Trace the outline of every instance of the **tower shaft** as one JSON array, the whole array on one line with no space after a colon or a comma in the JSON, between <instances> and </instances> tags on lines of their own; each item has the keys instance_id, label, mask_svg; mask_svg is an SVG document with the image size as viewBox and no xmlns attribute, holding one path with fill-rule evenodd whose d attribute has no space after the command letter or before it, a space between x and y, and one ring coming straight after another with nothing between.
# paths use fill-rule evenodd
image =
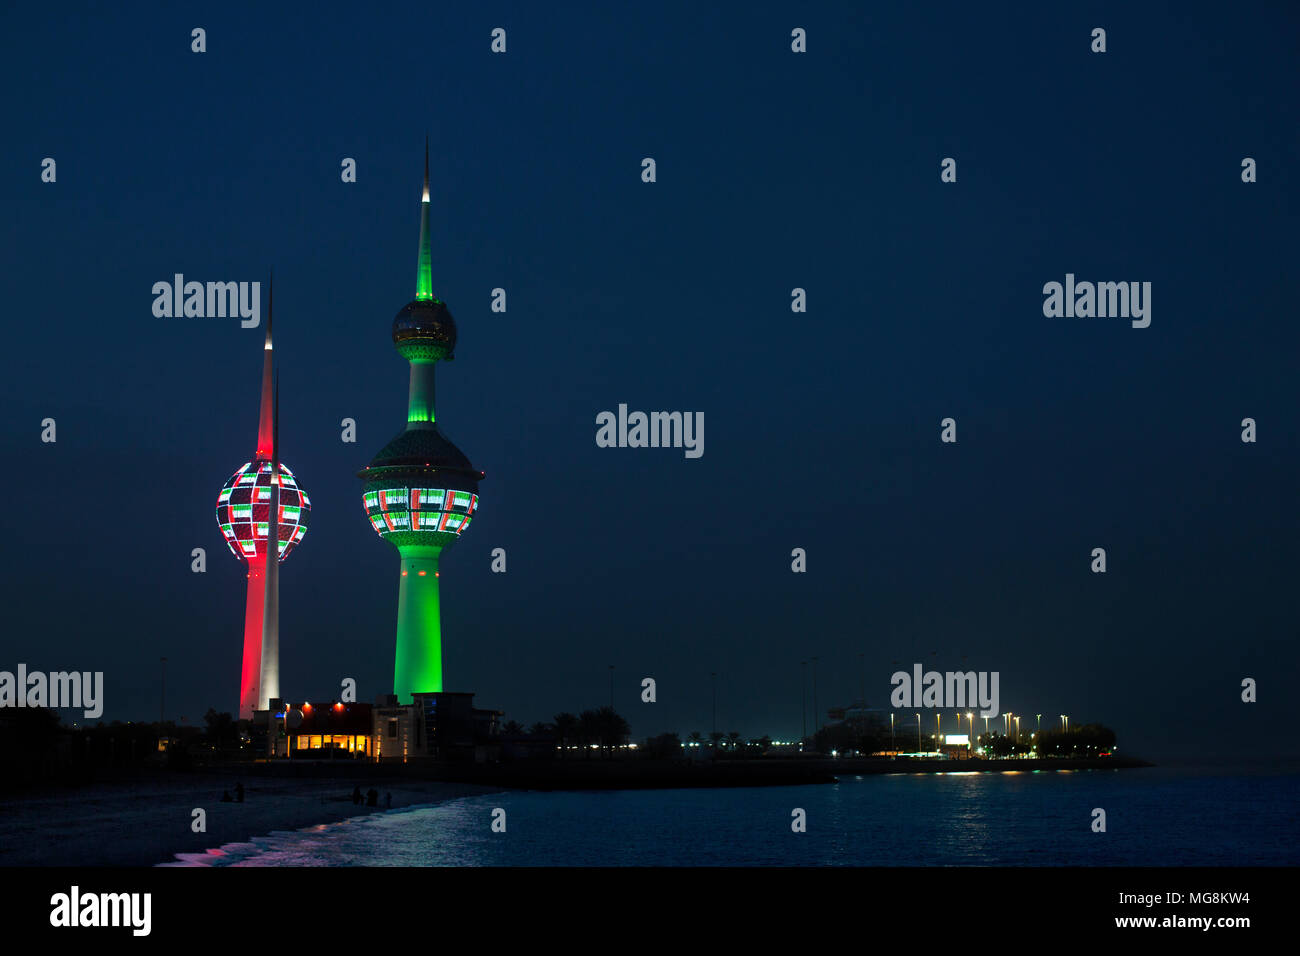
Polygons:
<instances>
[{"instance_id":1,"label":"tower shaft","mask_svg":"<svg viewBox=\"0 0 1300 956\"><path fill-rule=\"evenodd\" d=\"M265 606L266 564L263 555L248 558L248 576L241 673L239 719L252 719L253 711L260 708L261 687L262 650Z\"/></svg>"},{"instance_id":2,"label":"tower shaft","mask_svg":"<svg viewBox=\"0 0 1300 956\"><path fill-rule=\"evenodd\" d=\"M271 698L279 697L278 602L279 538L281 489L278 438L278 391L277 387L273 406L272 423L270 504L268 527L266 568L266 580L260 663L261 680L259 692L259 709L267 709Z\"/></svg>"},{"instance_id":3,"label":"tower shaft","mask_svg":"<svg viewBox=\"0 0 1300 956\"><path fill-rule=\"evenodd\" d=\"M273 522L268 529L272 537L268 543L270 548L265 564L265 593L261 626L261 641L259 667L261 677L258 693L258 709L267 710L271 698L280 696L279 686L278 621L278 543L275 539L279 527ZM272 515L278 514L278 487L273 486L272 497Z\"/></svg>"},{"instance_id":4,"label":"tower shaft","mask_svg":"<svg viewBox=\"0 0 1300 956\"><path fill-rule=\"evenodd\" d=\"M431 361L410 361L410 381L408 411L408 428L420 427L421 423L435 423L435 373L436 363Z\"/></svg>"},{"instance_id":5,"label":"tower shaft","mask_svg":"<svg viewBox=\"0 0 1300 956\"><path fill-rule=\"evenodd\" d=\"M410 701L414 692L439 692L443 691L441 642L439 579L439 561L442 548L437 546L399 545L398 549L400 560L399 594L394 675L394 692L400 701Z\"/></svg>"}]
</instances>

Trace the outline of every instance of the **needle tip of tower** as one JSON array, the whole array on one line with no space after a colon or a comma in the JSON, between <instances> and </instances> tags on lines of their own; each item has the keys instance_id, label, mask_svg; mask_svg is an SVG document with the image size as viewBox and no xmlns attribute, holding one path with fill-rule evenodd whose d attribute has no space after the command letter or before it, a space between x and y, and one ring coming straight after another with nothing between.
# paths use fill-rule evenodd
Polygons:
<instances>
[{"instance_id":1,"label":"needle tip of tower","mask_svg":"<svg viewBox=\"0 0 1300 956\"><path fill-rule=\"evenodd\" d=\"M422 202L428 203L430 198L429 187L429 173L428 150L428 137L426 134L426 141L423 190Z\"/></svg>"},{"instance_id":2,"label":"needle tip of tower","mask_svg":"<svg viewBox=\"0 0 1300 956\"><path fill-rule=\"evenodd\" d=\"M264 350L272 350L272 327L273 305L273 269L271 271L268 287L268 305L265 342Z\"/></svg>"}]
</instances>

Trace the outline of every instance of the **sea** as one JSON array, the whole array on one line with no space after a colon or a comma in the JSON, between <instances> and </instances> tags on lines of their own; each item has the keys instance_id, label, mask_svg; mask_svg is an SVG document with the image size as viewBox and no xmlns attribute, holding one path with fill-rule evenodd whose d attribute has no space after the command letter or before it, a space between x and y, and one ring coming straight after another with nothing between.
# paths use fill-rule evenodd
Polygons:
<instances>
[{"instance_id":1,"label":"sea","mask_svg":"<svg viewBox=\"0 0 1300 956\"><path fill-rule=\"evenodd\" d=\"M388 811L177 856L174 866L1209 866L1295 865L1300 862L1300 775L1293 773L1235 773L1163 768L1123 770L843 776L837 784L750 788L556 792L510 791Z\"/></svg>"}]
</instances>

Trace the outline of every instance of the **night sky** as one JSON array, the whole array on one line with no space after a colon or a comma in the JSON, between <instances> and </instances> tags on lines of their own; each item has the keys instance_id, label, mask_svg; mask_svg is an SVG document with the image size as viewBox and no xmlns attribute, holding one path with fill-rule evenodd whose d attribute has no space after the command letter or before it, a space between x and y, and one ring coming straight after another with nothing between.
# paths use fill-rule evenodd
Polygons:
<instances>
[{"instance_id":1,"label":"night sky","mask_svg":"<svg viewBox=\"0 0 1300 956\"><path fill-rule=\"evenodd\" d=\"M312 497L311 530L281 569L281 688L288 699L333 699L348 676L366 701L391 688L398 557L368 526L356 473L404 424L408 371L389 340L392 316L414 296L423 142L430 136L434 287L460 326L456 361L438 366L438 424L482 471L480 516L441 564L446 683L526 724L609 702L609 684L635 735L711 730L710 671L718 675L717 730L788 738L800 732L800 661L818 656L818 703L888 705L890 673L909 666L1000 671L1002 710L1112 725L1124 751L1154 757L1295 754L1298 415L1296 9L1286 2L1216 10L1191 6L850 4L614 5L415 5L403 11L323 3L289 13L262 5L94 9L58 19L31 5L9 10L3 35L3 373L4 621L0 669L105 671L107 721L158 718L160 656L167 656L167 717L197 723L209 707L237 712L245 579L213 518L218 489L255 448L263 331L229 318L154 318L152 285L159 280L274 281L282 456ZM705 451L597 448L595 415L618 408L705 412ZM1043 284L1079 280L1152 282L1151 327L1115 318L1044 318ZM1259 704L1240 703L1241 678L1260 680ZM942 158L957 159L958 183L940 183ZM1093 547L1107 549L1107 574L1089 572ZM644 676L658 680L658 703L639 701ZM807 29L808 53L790 52L792 28ZM1241 182L1242 157L1258 161L1258 183ZM340 182L342 158L357 159L358 182ZM57 444L39 441L44 417L57 419ZM1240 441L1242 418L1258 421L1258 443ZM190 572L192 548L207 549L207 573ZM808 312L791 313L792 288L807 289ZM957 419L958 443L938 440L946 416ZM1095 26L1107 29L1107 53L1089 52ZM40 182L42 158L57 160L57 183ZM496 26L507 29L506 55L488 49ZM207 30L207 53L190 52L193 27ZM641 182L642 158L656 159L658 182ZM807 573L791 573L794 547L807 549ZM339 440L344 417L357 420L356 444ZM508 312L490 311L494 287L507 290ZM508 572L489 570L496 547L507 549Z\"/></svg>"}]
</instances>

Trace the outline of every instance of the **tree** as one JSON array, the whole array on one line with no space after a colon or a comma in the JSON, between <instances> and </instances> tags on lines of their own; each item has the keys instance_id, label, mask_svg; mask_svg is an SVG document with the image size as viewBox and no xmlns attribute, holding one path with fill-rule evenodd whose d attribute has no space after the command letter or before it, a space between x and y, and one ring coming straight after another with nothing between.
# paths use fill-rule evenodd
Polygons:
<instances>
[{"instance_id":1,"label":"tree","mask_svg":"<svg viewBox=\"0 0 1300 956\"><path fill-rule=\"evenodd\" d=\"M990 739L986 750L995 757L1007 757L1012 753L1013 747L1011 739L1004 735L995 733L990 735Z\"/></svg>"},{"instance_id":2,"label":"tree","mask_svg":"<svg viewBox=\"0 0 1300 956\"><path fill-rule=\"evenodd\" d=\"M566 748L574 742L579 730L579 719L571 713L563 712L555 715L553 719L555 730L562 748Z\"/></svg>"},{"instance_id":3,"label":"tree","mask_svg":"<svg viewBox=\"0 0 1300 956\"><path fill-rule=\"evenodd\" d=\"M210 746L217 750L238 737L238 728L232 714L228 712L217 713L214 708L209 708L204 717L206 728L205 736Z\"/></svg>"},{"instance_id":4,"label":"tree","mask_svg":"<svg viewBox=\"0 0 1300 956\"><path fill-rule=\"evenodd\" d=\"M1052 757L1088 756L1094 757L1113 748L1117 738L1113 730L1099 724L1093 723L1074 728L1067 732L1059 731L1044 731L1036 739L1039 756Z\"/></svg>"},{"instance_id":5,"label":"tree","mask_svg":"<svg viewBox=\"0 0 1300 956\"><path fill-rule=\"evenodd\" d=\"M524 734L524 729L522 725L516 721L510 720L505 723L500 730L502 734L508 736L520 736Z\"/></svg>"},{"instance_id":6,"label":"tree","mask_svg":"<svg viewBox=\"0 0 1300 956\"><path fill-rule=\"evenodd\" d=\"M834 724L829 724L818 730L812 737L812 748L815 752L827 754L834 752L843 753L854 749L858 736L857 731L847 723L842 722Z\"/></svg>"},{"instance_id":7,"label":"tree","mask_svg":"<svg viewBox=\"0 0 1300 956\"><path fill-rule=\"evenodd\" d=\"M577 735L585 758L589 758L593 743L597 742L599 738L598 718L595 710L588 709L581 712L578 716L578 726Z\"/></svg>"},{"instance_id":8,"label":"tree","mask_svg":"<svg viewBox=\"0 0 1300 956\"><path fill-rule=\"evenodd\" d=\"M647 738L644 744L646 755L655 759L680 759L682 752L682 745L680 739L676 733L664 733L651 738Z\"/></svg>"},{"instance_id":9,"label":"tree","mask_svg":"<svg viewBox=\"0 0 1300 956\"><path fill-rule=\"evenodd\" d=\"M727 734L730 742L730 748L733 753L737 752L739 740L741 736L739 732L732 731Z\"/></svg>"},{"instance_id":10,"label":"tree","mask_svg":"<svg viewBox=\"0 0 1300 956\"><path fill-rule=\"evenodd\" d=\"M0 776L0 787L42 779L53 766L59 740L63 733L57 710L40 707L6 708L0 711L0 757L6 770ZM26 690L19 687L19 694Z\"/></svg>"},{"instance_id":11,"label":"tree","mask_svg":"<svg viewBox=\"0 0 1300 956\"><path fill-rule=\"evenodd\" d=\"M585 749L590 750L592 744L598 745L603 754L611 753L614 749L624 744L631 728L625 719L609 706L603 706L595 710L585 710L579 716L580 733Z\"/></svg>"}]
</instances>

